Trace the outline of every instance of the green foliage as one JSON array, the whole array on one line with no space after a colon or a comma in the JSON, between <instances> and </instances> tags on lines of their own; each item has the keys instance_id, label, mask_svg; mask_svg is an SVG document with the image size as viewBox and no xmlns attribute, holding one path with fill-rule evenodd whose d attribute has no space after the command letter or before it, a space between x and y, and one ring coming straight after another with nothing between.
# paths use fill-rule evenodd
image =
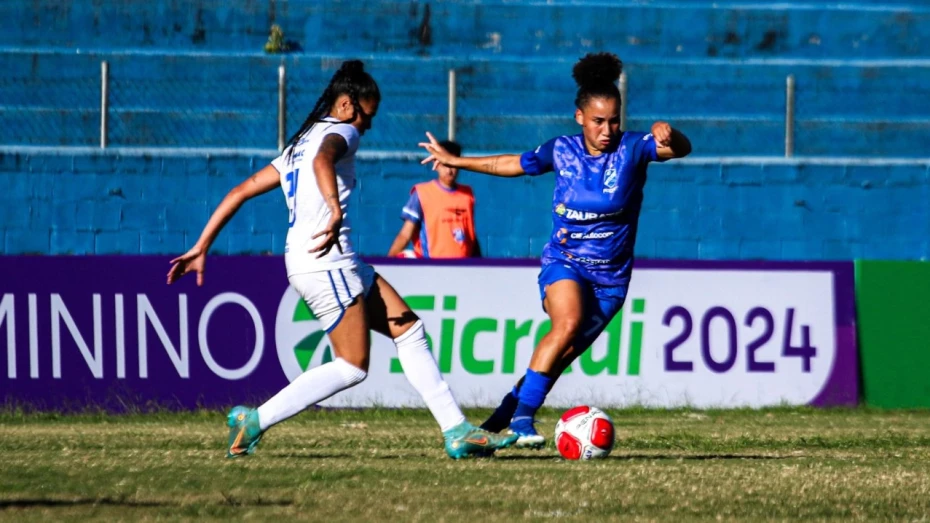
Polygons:
<instances>
[{"instance_id":1,"label":"green foliage","mask_svg":"<svg viewBox=\"0 0 930 523\"><path fill-rule=\"evenodd\" d=\"M273 54L285 53L291 50L284 37L284 33L280 26L276 24L272 24L270 34L268 40L264 46L264 50L266 53Z\"/></svg>"}]
</instances>

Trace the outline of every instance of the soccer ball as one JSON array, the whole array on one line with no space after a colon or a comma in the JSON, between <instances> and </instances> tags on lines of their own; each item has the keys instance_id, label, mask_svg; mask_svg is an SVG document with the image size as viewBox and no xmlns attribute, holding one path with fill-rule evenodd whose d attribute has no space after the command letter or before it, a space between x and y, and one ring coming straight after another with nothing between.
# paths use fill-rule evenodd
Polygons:
<instances>
[{"instance_id":1,"label":"soccer ball","mask_svg":"<svg viewBox=\"0 0 930 523\"><path fill-rule=\"evenodd\" d=\"M578 460L601 459L607 457L613 448L614 440L614 426L612 420L602 410L589 406L576 406L563 414L557 424L555 430L555 439L558 450L563 458L571 460Z\"/></svg>"}]
</instances>

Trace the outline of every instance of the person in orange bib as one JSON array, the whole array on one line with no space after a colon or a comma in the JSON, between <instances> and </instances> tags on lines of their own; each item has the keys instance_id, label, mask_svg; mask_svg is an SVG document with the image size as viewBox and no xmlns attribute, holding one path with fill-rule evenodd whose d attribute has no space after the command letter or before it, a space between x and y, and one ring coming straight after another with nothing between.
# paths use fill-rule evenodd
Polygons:
<instances>
[{"instance_id":1,"label":"person in orange bib","mask_svg":"<svg viewBox=\"0 0 930 523\"><path fill-rule=\"evenodd\" d=\"M458 169L439 164L436 168L438 175L436 179L418 184L411 189L410 197L401 214L404 224L391 245L388 256L409 257L409 251L403 251L412 240L414 258L463 258L480 256L480 247L476 236L474 224L474 196L470 187L456 183ZM442 141L442 146L457 157L461 155L461 146L451 141Z\"/></svg>"}]
</instances>

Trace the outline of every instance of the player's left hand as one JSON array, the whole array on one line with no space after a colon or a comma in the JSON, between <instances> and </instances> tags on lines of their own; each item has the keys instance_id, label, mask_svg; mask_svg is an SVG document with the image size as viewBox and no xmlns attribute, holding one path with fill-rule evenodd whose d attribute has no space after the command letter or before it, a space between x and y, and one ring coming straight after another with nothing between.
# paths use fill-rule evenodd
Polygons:
<instances>
[{"instance_id":1,"label":"player's left hand","mask_svg":"<svg viewBox=\"0 0 930 523\"><path fill-rule=\"evenodd\" d=\"M190 272L195 272L197 276L196 280L197 286L202 286L204 278L205 264L205 259L206 253L196 246L184 254L170 261L172 265L167 275L167 283L170 285L185 275Z\"/></svg>"},{"instance_id":2,"label":"player's left hand","mask_svg":"<svg viewBox=\"0 0 930 523\"><path fill-rule=\"evenodd\" d=\"M430 132L425 132L429 142L422 142L417 145L427 150L430 154L428 157L421 161L421 164L433 163L432 168L435 171L440 164L449 166L454 156L444 149Z\"/></svg>"},{"instance_id":3,"label":"player's left hand","mask_svg":"<svg viewBox=\"0 0 930 523\"><path fill-rule=\"evenodd\" d=\"M671 126L667 122L657 121L651 126L651 133L659 146L666 147L670 146L671 142L672 130Z\"/></svg>"},{"instance_id":4,"label":"player's left hand","mask_svg":"<svg viewBox=\"0 0 930 523\"><path fill-rule=\"evenodd\" d=\"M333 214L326 228L311 237L312 240L323 236L323 239L318 246L308 251L310 253L318 253L316 257L320 258L327 255L334 246L341 255L343 252L339 239L340 232L343 220L342 214Z\"/></svg>"}]
</instances>

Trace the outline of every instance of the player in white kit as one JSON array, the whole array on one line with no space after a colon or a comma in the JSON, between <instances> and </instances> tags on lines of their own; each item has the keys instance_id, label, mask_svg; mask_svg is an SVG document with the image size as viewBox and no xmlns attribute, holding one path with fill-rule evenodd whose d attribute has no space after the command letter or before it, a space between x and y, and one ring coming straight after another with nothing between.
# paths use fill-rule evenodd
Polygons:
<instances>
[{"instance_id":1,"label":"player in white kit","mask_svg":"<svg viewBox=\"0 0 930 523\"><path fill-rule=\"evenodd\" d=\"M202 285L206 253L224 225L247 200L281 186L289 209L289 227L284 255L290 284L299 293L327 331L336 356L335 360L308 370L257 409L238 406L231 409L226 420L230 429L227 458L250 455L266 431L272 426L345 389L366 379L370 352L369 329L393 338L406 377L423 399L443 431L446 452L453 458L487 455L514 442L516 437L489 433L468 423L441 375L427 343L423 324L396 291L355 253L349 238L348 198L356 182L354 157L361 137L370 126L380 103L379 87L358 60L345 61L281 156L230 191L215 210L193 249L173 260L167 279L170 284L189 272L197 273L197 284Z\"/></svg>"}]
</instances>

